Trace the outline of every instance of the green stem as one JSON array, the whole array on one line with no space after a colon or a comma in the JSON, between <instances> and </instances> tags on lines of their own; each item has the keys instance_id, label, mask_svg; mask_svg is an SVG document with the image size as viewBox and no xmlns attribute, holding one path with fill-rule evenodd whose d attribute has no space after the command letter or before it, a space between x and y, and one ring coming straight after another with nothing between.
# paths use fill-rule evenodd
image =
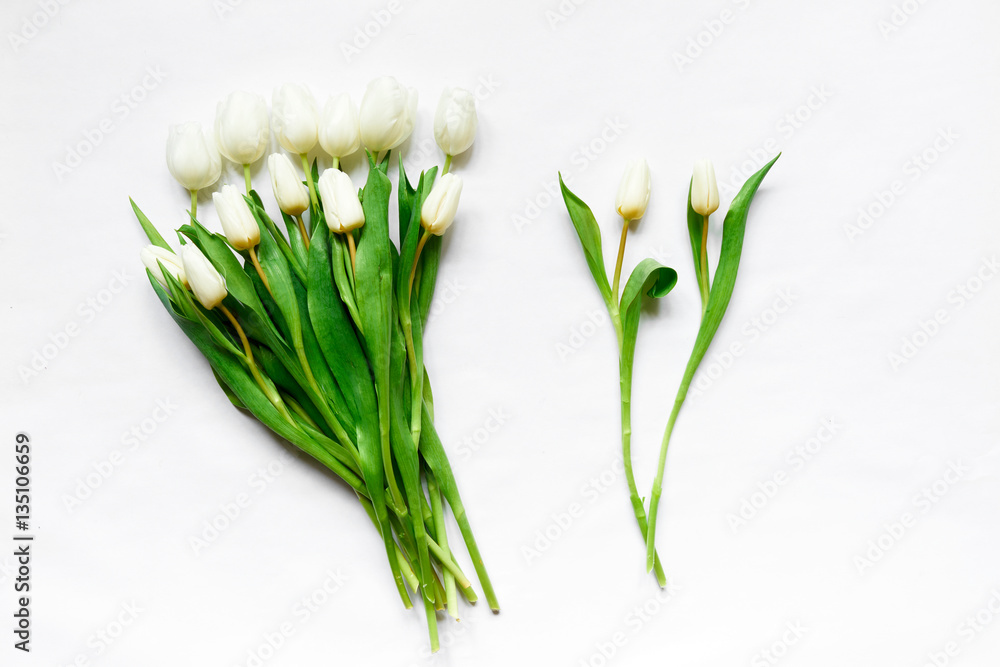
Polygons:
<instances>
[{"instance_id":1,"label":"green stem","mask_svg":"<svg viewBox=\"0 0 1000 667\"><path fill-rule=\"evenodd\" d=\"M246 191L248 197L252 189L251 185L250 164L242 164L243 168L245 181Z\"/></svg>"},{"instance_id":2,"label":"green stem","mask_svg":"<svg viewBox=\"0 0 1000 667\"><path fill-rule=\"evenodd\" d=\"M435 530L435 535L440 546L441 554L437 554L444 566L446 559L450 560L450 555L442 499L436 481L428 474L427 481L428 491L430 498ZM453 618L458 619L456 580L455 575L450 569L445 568L443 572L447 611ZM435 552L434 546L429 540L430 551ZM468 586L470 582L466 581L462 587Z\"/></svg>"},{"instance_id":3,"label":"green stem","mask_svg":"<svg viewBox=\"0 0 1000 667\"><path fill-rule=\"evenodd\" d=\"M191 204L191 217L196 219L197 213L197 202L198 190L190 190Z\"/></svg>"},{"instance_id":4,"label":"green stem","mask_svg":"<svg viewBox=\"0 0 1000 667\"><path fill-rule=\"evenodd\" d=\"M700 252L700 273L698 280L702 304L702 318L707 308L709 296L709 282L707 252L707 245L708 227L709 215L703 216L702 233Z\"/></svg>"},{"instance_id":5,"label":"green stem","mask_svg":"<svg viewBox=\"0 0 1000 667\"><path fill-rule=\"evenodd\" d=\"M332 161L332 168L340 170L340 158L336 156L333 156Z\"/></svg>"},{"instance_id":6,"label":"green stem","mask_svg":"<svg viewBox=\"0 0 1000 667\"><path fill-rule=\"evenodd\" d=\"M303 153L300 156L302 166L306 176L311 201L314 209L318 210L319 206L315 183L314 182L311 169L309 165L307 154Z\"/></svg>"},{"instance_id":7,"label":"green stem","mask_svg":"<svg viewBox=\"0 0 1000 667\"><path fill-rule=\"evenodd\" d=\"M629 226L629 220L623 218L623 227L620 239L620 243L617 258L613 281L612 293L616 302L618 298L620 278Z\"/></svg>"},{"instance_id":8,"label":"green stem","mask_svg":"<svg viewBox=\"0 0 1000 667\"><path fill-rule=\"evenodd\" d=\"M442 175L447 174L450 170L452 162L453 156L449 154L446 154L444 163L442 171Z\"/></svg>"},{"instance_id":9,"label":"green stem","mask_svg":"<svg viewBox=\"0 0 1000 667\"><path fill-rule=\"evenodd\" d=\"M664 434L659 454L657 472L653 484L650 500L649 520L647 538L647 570L651 570L654 566L655 554L655 536L659 502L662 490L662 483L667 452L673 428L684 401L695 372L697 365L692 358L687 367L677 394Z\"/></svg>"}]
</instances>

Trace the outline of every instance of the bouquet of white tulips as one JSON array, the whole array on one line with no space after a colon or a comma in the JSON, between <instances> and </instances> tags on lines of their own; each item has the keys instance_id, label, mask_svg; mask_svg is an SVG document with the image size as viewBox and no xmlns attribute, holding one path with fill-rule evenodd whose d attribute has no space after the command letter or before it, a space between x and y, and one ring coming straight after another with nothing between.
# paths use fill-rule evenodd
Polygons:
<instances>
[{"instance_id":1,"label":"bouquet of white tulips","mask_svg":"<svg viewBox=\"0 0 1000 667\"><path fill-rule=\"evenodd\" d=\"M307 89L290 83L274 91L271 119L281 147L300 159L303 175L283 152L268 156L267 165L283 225L276 224L251 186L249 166L262 158L270 138L265 101L250 93L234 92L218 108L213 139L194 122L172 128L167 145L168 169L191 194L190 222L178 229L179 251L175 253L133 201L132 206L151 244L140 253L154 290L171 316L207 359L222 390L236 407L246 410L279 435L318 460L351 486L381 537L399 595L408 609L414 593L425 608L432 651L438 648L436 611L445 610L458 619L458 594L472 604L478 598L448 545L445 509L449 505L492 611L499 609L444 450L435 429L433 397L423 359L423 340L441 252L441 237L455 218L463 181L449 172L452 157L472 145L477 122L473 95L461 89L444 91L433 128L445 159L441 177L436 166L421 174L415 188L407 178L400 159L398 192L399 248L389 238L389 154L412 134L417 95L388 76L371 82L358 109L347 94L331 98L321 113ZM198 191L214 184L222 174L220 155L244 168L245 188L227 184L212 195L223 233L213 232L197 219ZM340 166L341 160L365 145L368 177L360 192ZM319 143L332 157L332 166L322 171L305 156Z\"/></svg>"}]
</instances>

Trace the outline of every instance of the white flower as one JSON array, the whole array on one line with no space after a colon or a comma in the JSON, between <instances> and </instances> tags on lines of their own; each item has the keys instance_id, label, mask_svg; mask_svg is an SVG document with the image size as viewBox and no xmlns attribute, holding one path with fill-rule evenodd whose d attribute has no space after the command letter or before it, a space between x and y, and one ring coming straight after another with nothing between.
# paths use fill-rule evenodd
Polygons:
<instances>
[{"instance_id":1,"label":"white flower","mask_svg":"<svg viewBox=\"0 0 1000 667\"><path fill-rule=\"evenodd\" d=\"M709 215L719 208L719 194L714 167L710 160L704 159L696 162L694 168L691 185L691 204L694 211L702 215Z\"/></svg>"},{"instance_id":2,"label":"white flower","mask_svg":"<svg viewBox=\"0 0 1000 667\"><path fill-rule=\"evenodd\" d=\"M421 225L435 235L442 235L452 223L456 214L462 189L462 180L453 174L449 173L437 180L424 202L421 211Z\"/></svg>"},{"instance_id":3,"label":"white flower","mask_svg":"<svg viewBox=\"0 0 1000 667\"><path fill-rule=\"evenodd\" d=\"M202 306L209 310L220 304L228 294L225 280L204 254L192 242L182 246L180 252L184 270L192 290Z\"/></svg>"},{"instance_id":4,"label":"white flower","mask_svg":"<svg viewBox=\"0 0 1000 667\"><path fill-rule=\"evenodd\" d=\"M638 220L644 216L650 196L650 173L646 159L641 159L637 161L630 161L624 173L617 192L616 201L616 210L627 221Z\"/></svg>"},{"instance_id":5,"label":"white flower","mask_svg":"<svg viewBox=\"0 0 1000 667\"><path fill-rule=\"evenodd\" d=\"M215 128L216 139L220 152L228 159L238 164L251 164L262 156L266 148L269 136L267 107L259 96L247 92L235 91L217 105Z\"/></svg>"},{"instance_id":6,"label":"white flower","mask_svg":"<svg viewBox=\"0 0 1000 667\"><path fill-rule=\"evenodd\" d=\"M160 265L179 282L187 286L187 280L182 262L179 257L171 251L155 245L148 245L140 251L140 259L156 280L166 287L167 283L161 270Z\"/></svg>"},{"instance_id":7,"label":"white flower","mask_svg":"<svg viewBox=\"0 0 1000 667\"><path fill-rule=\"evenodd\" d=\"M168 168L173 177L186 189L196 191L212 185L219 179L221 172L221 158L213 141L203 131L200 123L194 121L170 126L166 147L166 159Z\"/></svg>"},{"instance_id":8,"label":"white flower","mask_svg":"<svg viewBox=\"0 0 1000 667\"><path fill-rule=\"evenodd\" d=\"M437 108L434 121L434 136L438 145L446 155L457 155L467 150L473 143L478 123L474 95L468 91L460 88L450 88L444 90Z\"/></svg>"},{"instance_id":9,"label":"white flower","mask_svg":"<svg viewBox=\"0 0 1000 667\"><path fill-rule=\"evenodd\" d=\"M299 178L292 163L288 157L281 153L273 153L268 157L267 162L274 194L280 209L285 213L291 216L299 215L309 208L309 194L308 189Z\"/></svg>"},{"instance_id":10,"label":"white flower","mask_svg":"<svg viewBox=\"0 0 1000 667\"><path fill-rule=\"evenodd\" d=\"M400 85L395 78L386 76L376 79L370 82L363 96L360 108L360 135L365 146L374 153L394 148L401 144L412 132L416 114L417 94L414 89L407 89Z\"/></svg>"},{"instance_id":11,"label":"white flower","mask_svg":"<svg viewBox=\"0 0 1000 667\"><path fill-rule=\"evenodd\" d=\"M326 169L319 178L318 186L326 222L331 231L339 233L344 233L360 227L365 223L364 211L358 198L357 191L348 175L337 169Z\"/></svg>"},{"instance_id":12,"label":"white flower","mask_svg":"<svg viewBox=\"0 0 1000 667\"><path fill-rule=\"evenodd\" d=\"M317 144L318 134L319 115L313 95L303 86L293 83L287 83L274 90L272 98L272 112L275 134L282 147L295 154L307 153Z\"/></svg>"},{"instance_id":13,"label":"white flower","mask_svg":"<svg viewBox=\"0 0 1000 667\"><path fill-rule=\"evenodd\" d=\"M361 140L358 111L347 92L329 99L324 107L319 128L319 142L324 150L333 157L342 158L352 154L360 148Z\"/></svg>"},{"instance_id":14,"label":"white flower","mask_svg":"<svg viewBox=\"0 0 1000 667\"><path fill-rule=\"evenodd\" d=\"M244 250L254 247L259 243L260 237L259 227L240 189L232 185L224 185L220 192L213 193L213 198L223 229L224 233L232 247L238 250Z\"/></svg>"}]
</instances>

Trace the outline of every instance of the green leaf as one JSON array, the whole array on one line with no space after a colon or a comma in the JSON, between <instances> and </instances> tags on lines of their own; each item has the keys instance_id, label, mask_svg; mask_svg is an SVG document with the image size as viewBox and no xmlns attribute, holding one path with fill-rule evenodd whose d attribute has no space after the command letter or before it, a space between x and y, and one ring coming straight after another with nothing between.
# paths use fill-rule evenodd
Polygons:
<instances>
[{"instance_id":1,"label":"green leaf","mask_svg":"<svg viewBox=\"0 0 1000 667\"><path fill-rule=\"evenodd\" d=\"M580 199L567 188L560 173L559 178L562 192L568 211L584 250L587 263L604 300L610 307L614 300L605 270L600 229L590 208Z\"/></svg>"},{"instance_id":2,"label":"green leaf","mask_svg":"<svg viewBox=\"0 0 1000 667\"><path fill-rule=\"evenodd\" d=\"M133 210L142 228L146 234L151 244L172 251L172 249L165 241L143 212L139 208L133 199L129 198Z\"/></svg>"}]
</instances>

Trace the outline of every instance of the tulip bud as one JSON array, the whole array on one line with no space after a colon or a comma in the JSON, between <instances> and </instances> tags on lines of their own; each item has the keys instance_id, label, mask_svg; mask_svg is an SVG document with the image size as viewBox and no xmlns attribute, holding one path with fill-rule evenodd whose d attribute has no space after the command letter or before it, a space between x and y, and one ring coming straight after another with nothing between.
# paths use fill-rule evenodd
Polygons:
<instances>
[{"instance_id":1,"label":"tulip bud","mask_svg":"<svg viewBox=\"0 0 1000 667\"><path fill-rule=\"evenodd\" d=\"M478 123L474 96L469 91L460 88L444 89L434 118L434 134L437 144L446 155L457 155L467 150L473 143Z\"/></svg>"},{"instance_id":2,"label":"tulip bud","mask_svg":"<svg viewBox=\"0 0 1000 667\"><path fill-rule=\"evenodd\" d=\"M714 167L710 160L700 160L695 163L691 185L691 206L694 211L704 216L709 215L719 208L719 194Z\"/></svg>"},{"instance_id":3,"label":"tulip bud","mask_svg":"<svg viewBox=\"0 0 1000 667\"><path fill-rule=\"evenodd\" d=\"M275 153L268 156L267 163L274 194L280 209L289 216L299 216L309 208L309 194L308 189L299 178L291 161L285 154Z\"/></svg>"},{"instance_id":4,"label":"tulip bud","mask_svg":"<svg viewBox=\"0 0 1000 667\"><path fill-rule=\"evenodd\" d=\"M192 192L211 186L219 179L221 172L221 160L214 142L205 136L200 123L192 121L170 127L166 148L166 159L168 168L173 177L184 187Z\"/></svg>"},{"instance_id":5,"label":"tulip bud","mask_svg":"<svg viewBox=\"0 0 1000 667\"><path fill-rule=\"evenodd\" d=\"M616 198L616 208L619 214L627 221L638 220L644 216L650 196L650 175L648 165L645 159L636 160L630 161L627 166L620 183Z\"/></svg>"},{"instance_id":6,"label":"tulip bud","mask_svg":"<svg viewBox=\"0 0 1000 667\"><path fill-rule=\"evenodd\" d=\"M293 83L287 83L274 90L272 101L272 113L275 133L282 147L295 154L307 153L317 144L319 116L315 101L311 93L303 86Z\"/></svg>"},{"instance_id":7,"label":"tulip bud","mask_svg":"<svg viewBox=\"0 0 1000 667\"><path fill-rule=\"evenodd\" d=\"M362 226L365 222L364 212L355 188L349 175L337 169L326 169L319 178L318 186L326 222L331 231L339 233L345 233Z\"/></svg>"},{"instance_id":8,"label":"tulip bud","mask_svg":"<svg viewBox=\"0 0 1000 667\"><path fill-rule=\"evenodd\" d=\"M224 100L217 105L215 128L216 139L220 152L228 159L238 164L251 164L260 158L266 149L269 136L268 117L266 105L259 96L245 92L237 91L232 93Z\"/></svg>"},{"instance_id":9,"label":"tulip bud","mask_svg":"<svg viewBox=\"0 0 1000 667\"><path fill-rule=\"evenodd\" d=\"M213 193L213 198L223 229L224 233L232 247L237 250L246 250L257 245L260 240L260 232L259 227L241 191L233 185L224 185L220 192Z\"/></svg>"},{"instance_id":10,"label":"tulip bud","mask_svg":"<svg viewBox=\"0 0 1000 667\"><path fill-rule=\"evenodd\" d=\"M161 266L179 282L187 286L187 280L181 259L171 251L158 246L149 245L140 251L140 259L156 280L166 288L167 283L161 270Z\"/></svg>"},{"instance_id":11,"label":"tulip bud","mask_svg":"<svg viewBox=\"0 0 1000 667\"><path fill-rule=\"evenodd\" d=\"M324 150L330 155L339 159L352 154L360 148L361 140L358 111L347 92L329 99L324 107L319 128L319 142Z\"/></svg>"},{"instance_id":12,"label":"tulip bud","mask_svg":"<svg viewBox=\"0 0 1000 667\"><path fill-rule=\"evenodd\" d=\"M443 235L453 221L456 214L463 184L461 178L449 173L437 180L425 200L421 209L421 225L430 232L438 236Z\"/></svg>"},{"instance_id":13,"label":"tulip bud","mask_svg":"<svg viewBox=\"0 0 1000 667\"><path fill-rule=\"evenodd\" d=\"M182 246L180 252L184 270L190 286L196 297L205 309L211 310L221 303L228 294L226 284L223 277L199 248L191 243Z\"/></svg>"},{"instance_id":14,"label":"tulip bud","mask_svg":"<svg viewBox=\"0 0 1000 667\"><path fill-rule=\"evenodd\" d=\"M374 153L394 148L401 144L412 132L416 114L417 94L414 89L407 89L400 85L395 78L386 76L374 80L370 82L363 96L360 108L360 136L365 146Z\"/></svg>"}]
</instances>

